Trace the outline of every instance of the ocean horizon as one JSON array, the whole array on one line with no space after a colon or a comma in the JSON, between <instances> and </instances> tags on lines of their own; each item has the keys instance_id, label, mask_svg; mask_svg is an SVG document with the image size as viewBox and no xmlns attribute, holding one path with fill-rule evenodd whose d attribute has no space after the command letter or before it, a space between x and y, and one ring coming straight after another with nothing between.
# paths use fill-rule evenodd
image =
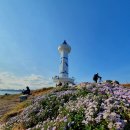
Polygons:
<instances>
[{"instance_id":1,"label":"ocean horizon","mask_svg":"<svg viewBox=\"0 0 130 130\"><path fill-rule=\"evenodd\" d=\"M23 91L19 90L0 90L0 95L11 94L19 94Z\"/></svg>"}]
</instances>

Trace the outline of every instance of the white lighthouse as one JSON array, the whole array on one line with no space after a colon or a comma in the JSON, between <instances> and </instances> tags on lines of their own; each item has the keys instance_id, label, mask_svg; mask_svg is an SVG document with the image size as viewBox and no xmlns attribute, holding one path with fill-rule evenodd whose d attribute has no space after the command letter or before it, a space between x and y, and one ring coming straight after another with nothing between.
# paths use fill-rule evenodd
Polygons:
<instances>
[{"instance_id":1,"label":"white lighthouse","mask_svg":"<svg viewBox=\"0 0 130 130\"><path fill-rule=\"evenodd\" d=\"M69 69L68 60L68 54L70 53L71 49L71 48L67 43L65 40L58 48L58 52L59 50L61 60L60 65L59 72L59 76L57 76L53 77L54 82L57 83L62 83L62 85L65 85L66 83L69 84L74 84L74 78L69 78L69 74L68 67Z\"/></svg>"}]
</instances>

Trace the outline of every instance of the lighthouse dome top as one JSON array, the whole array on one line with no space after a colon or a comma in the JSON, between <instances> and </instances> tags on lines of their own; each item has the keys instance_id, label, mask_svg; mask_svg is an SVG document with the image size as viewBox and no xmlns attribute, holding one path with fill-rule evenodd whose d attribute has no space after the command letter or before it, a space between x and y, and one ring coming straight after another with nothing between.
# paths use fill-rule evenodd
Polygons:
<instances>
[{"instance_id":1,"label":"lighthouse dome top","mask_svg":"<svg viewBox=\"0 0 130 130\"><path fill-rule=\"evenodd\" d=\"M70 53L71 49L71 47L69 46L65 40L64 41L58 48L59 52L66 51L68 53Z\"/></svg>"}]
</instances>

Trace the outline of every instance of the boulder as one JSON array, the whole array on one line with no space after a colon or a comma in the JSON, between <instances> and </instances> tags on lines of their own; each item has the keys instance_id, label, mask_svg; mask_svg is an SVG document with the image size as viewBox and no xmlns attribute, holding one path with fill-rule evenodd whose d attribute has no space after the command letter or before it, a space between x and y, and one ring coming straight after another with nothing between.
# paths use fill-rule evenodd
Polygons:
<instances>
[{"instance_id":1,"label":"boulder","mask_svg":"<svg viewBox=\"0 0 130 130\"><path fill-rule=\"evenodd\" d=\"M26 100L27 100L27 95L21 95L20 97L19 95L20 102L22 102Z\"/></svg>"}]
</instances>

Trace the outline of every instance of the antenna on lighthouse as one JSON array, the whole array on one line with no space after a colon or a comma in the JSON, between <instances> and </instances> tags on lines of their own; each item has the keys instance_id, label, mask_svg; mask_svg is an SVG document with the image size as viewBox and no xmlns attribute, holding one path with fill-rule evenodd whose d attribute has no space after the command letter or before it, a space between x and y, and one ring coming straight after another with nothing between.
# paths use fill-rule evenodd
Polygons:
<instances>
[{"instance_id":1,"label":"antenna on lighthouse","mask_svg":"<svg viewBox=\"0 0 130 130\"><path fill-rule=\"evenodd\" d=\"M69 84L74 84L74 78L69 78L69 70L68 59L68 55L71 51L71 48L69 44L67 44L67 41L66 43L65 39L63 43L59 45L58 50L60 54L60 58L61 60L59 70L59 76L57 76L53 77L53 81L56 83L62 83L62 85Z\"/></svg>"}]
</instances>

